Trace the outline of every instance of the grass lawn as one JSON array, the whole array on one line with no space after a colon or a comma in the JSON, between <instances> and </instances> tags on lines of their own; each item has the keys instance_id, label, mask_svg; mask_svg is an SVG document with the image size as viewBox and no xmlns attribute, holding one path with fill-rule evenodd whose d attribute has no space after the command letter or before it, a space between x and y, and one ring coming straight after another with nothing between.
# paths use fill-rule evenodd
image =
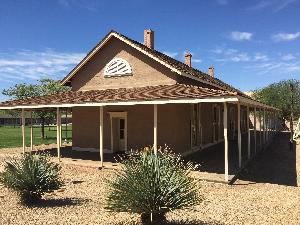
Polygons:
<instances>
[{"instance_id":1,"label":"grass lawn","mask_svg":"<svg viewBox=\"0 0 300 225\"><path fill-rule=\"evenodd\" d=\"M15 147L21 147L22 145L22 131L20 126L12 127L14 126L4 126L0 127L0 148ZM41 139L41 127L37 126L33 128L33 133L34 139L33 141L34 145L47 144L56 143L56 128L55 126L49 127L45 127L45 139ZM30 146L30 127L26 126L25 131L26 142L26 146ZM72 126L68 126L68 131L67 135L68 137L68 141L71 141L72 137ZM65 127L63 124L62 131L62 138L64 141L65 137Z\"/></svg>"}]
</instances>

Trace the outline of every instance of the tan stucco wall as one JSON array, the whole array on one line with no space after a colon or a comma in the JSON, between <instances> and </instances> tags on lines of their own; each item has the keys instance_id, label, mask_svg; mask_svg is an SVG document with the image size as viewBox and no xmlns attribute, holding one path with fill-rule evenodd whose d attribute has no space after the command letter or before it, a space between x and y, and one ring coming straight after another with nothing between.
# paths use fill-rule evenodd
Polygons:
<instances>
[{"instance_id":1,"label":"tan stucco wall","mask_svg":"<svg viewBox=\"0 0 300 225\"><path fill-rule=\"evenodd\" d=\"M162 146L167 145L177 152L184 152L190 150L190 105L178 104L169 104L165 105L158 105L158 145ZM127 111L128 113L127 119L128 127L127 133L128 137L128 149L135 149L147 146L151 146L153 143L153 105L139 105L135 106L108 106L104 108L104 148L110 149L110 121L108 111ZM90 148L99 148L99 107L75 107L73 110L73 147Z\"/></svg>"},{"instance_id":2,"label":"tan stucco wall","mask_svg":"<svg viewBox=\"0 0 300 225\"><path fill-rule=\"evenodd\" d=\"M174 84L178 78L178 75L169 69L133 48L117 39L113 38L88 62L82 67L72 79L72 90L93 90L97 89L138 87L143 86L155 85ZM133 76L112 77L108 78L104 76L104 70L107 63L115 57L122 58L129 62L133 72Z\"/></svg>"}]
</instances>

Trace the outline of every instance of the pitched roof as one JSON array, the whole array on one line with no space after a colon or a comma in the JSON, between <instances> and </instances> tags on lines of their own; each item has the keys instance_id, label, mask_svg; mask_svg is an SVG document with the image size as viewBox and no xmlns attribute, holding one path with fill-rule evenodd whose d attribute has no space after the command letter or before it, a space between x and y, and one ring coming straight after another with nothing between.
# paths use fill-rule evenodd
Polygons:
<instances>
[{"instance_id":1,"label":"pitched roof","mask_svg":"<svg viewBox=\"0 0 300 225\"><path fill-rule=\"evenodd\" d=\"M201 71L187 65L175 59L156 50L149 48L143 44L115 31L112 31L106 35L86 56L66 77L62 80L62 84L65 84L88 59L99 50L104 43L112 36L116 37L123 41L125 40L127 42L143 52L145 52L150 55L165 63L171 67L176 69L182 73L198 79L206 83L221 89L233 92L237 92L239 96L240 95L244 97L249 97L239 90L228 84Z\"/></svg>"},{"instance_id":2,"label":"pitched roof","mask_svg":"<svg viewBox=\"0 0 300 225\"><path fill-rule=\"evenodd\" d=\"M198 99L212 97L225 97L236 96L236 93L227 91L211 89L188 85L180 84L174 84L172 85L168 85L152 86L133 88L108 89L102 90L78 91L70 91L56 94L29 98L18 100L7 101L0 104L0 108L3 107L37 106L40 105L52 105L75 104L98 103L124 102L127 101L140 101L163 100L191 99L196 98Z\"/></svg>"}]
</instances>

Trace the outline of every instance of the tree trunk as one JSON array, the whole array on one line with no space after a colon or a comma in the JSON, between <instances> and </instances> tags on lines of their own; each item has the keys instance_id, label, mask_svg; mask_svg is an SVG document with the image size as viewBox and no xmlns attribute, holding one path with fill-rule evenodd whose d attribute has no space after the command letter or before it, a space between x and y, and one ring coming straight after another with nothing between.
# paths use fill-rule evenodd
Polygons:
<instances>
[{"instance_id":1,"label":"tree trunk","mask_svg":"<svg viewBox=\"0 0 300 225\"><path fill-rule=\"evenodd\" d=\"M43 116L41 119L42 122L41 127L41 138L44 139L45 137L45 119Z\"/></svg>"}]
</instances>

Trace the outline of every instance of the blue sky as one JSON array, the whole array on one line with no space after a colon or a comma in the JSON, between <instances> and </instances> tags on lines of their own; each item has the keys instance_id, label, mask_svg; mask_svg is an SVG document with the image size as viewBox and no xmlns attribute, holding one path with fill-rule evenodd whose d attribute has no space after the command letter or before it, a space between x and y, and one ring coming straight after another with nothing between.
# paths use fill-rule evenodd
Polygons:
<instances>
[{"instance_id":1,"label":"blue sky","mask_svg":"<svg viewBox=\"0 0 300 225\"><path fill-rule=\"evenodd\" d=\"M1 0L0 8L0 91L15 84L27 82L34 83L38 79L45 77L51 77L57 79L63 78L106 33L113 29L141 42L143 41L143 29L148 28L155 30L155 48L178 59L183 61L183 55L187 50L193 54L193 66L205 72L211 64L215 67L215 76L245 92L284 79L295 78L300 80L300 0L171 0L100 0L35 0L20 1L14 0ZM0 95L0 100L5 100L4 96Z\"/></svg>"}]
</instances>

